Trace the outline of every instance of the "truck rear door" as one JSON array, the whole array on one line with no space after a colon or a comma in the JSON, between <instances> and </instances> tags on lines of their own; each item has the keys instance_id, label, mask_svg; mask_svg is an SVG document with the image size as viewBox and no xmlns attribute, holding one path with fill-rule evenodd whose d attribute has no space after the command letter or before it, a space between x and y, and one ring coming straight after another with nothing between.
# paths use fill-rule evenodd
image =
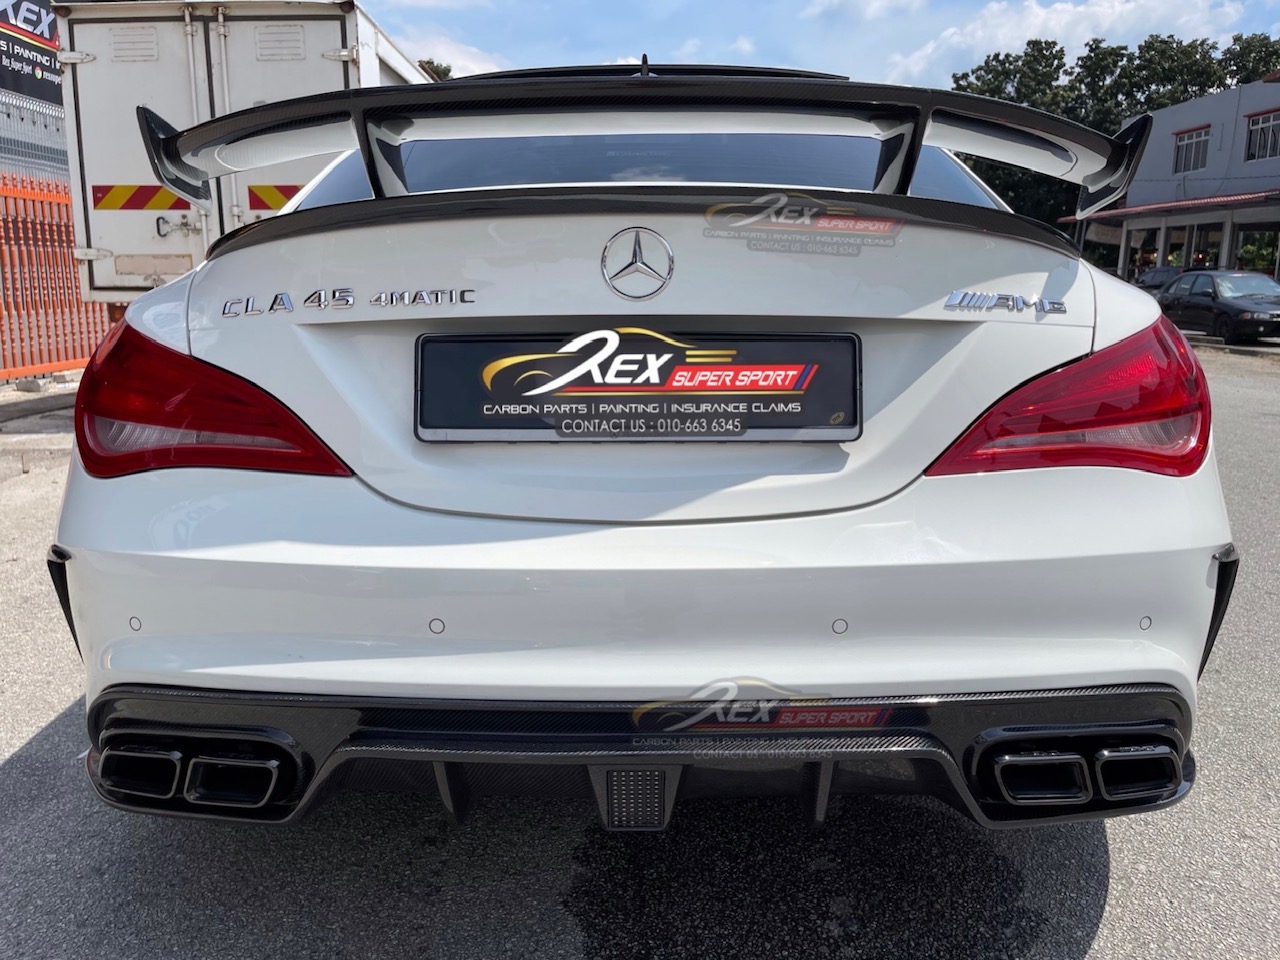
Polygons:
<instances>
[{"instance_id":1,"label":"truck rear door","mask_svg":"<svg viewBox=\"0 0 1280 960\"><path fill-rule=\"evenodd\" d=\"M79 182L72 187L80 192L79 256L87 261L88 289L96 300L128 299L186 272L203 259L204 247L214 238L200 236L200 214L190 203L157 184L137 128L135 108L141 101L169 113L177 124L206 120L210 95L205 58L204 25L193 22L192 44L198 59L194 96L202 108L200 116L194 115L188 40L182 15L159 15L145 19L71 20L64 34L69 51L79 56L66 81L70 86L68 125L74 123L74 164L78 164Z\"/></svg>"},{"instance_id":2,"label":"truck rear door","mask_svg":"<svg viewBox=\"0 0 1280 960\"><path fill-rule=\"evenodd\" d=\"M345 16L226 16L224 20L210 22L210 73L217 115L315 93L345 89L356 84L352 64L343 57L351 44ZM239 176L225 178L215 189L223 232L271 215L326 166L325 158L310 158L258 168ZM254 6L242 4L230 10Z\"/></svg>"},{"instance_id":3,"label":"truck rear door","mask_svg":"<svg viewBox=\"0 0 1280 960\"><path fill-rule=\"evenodd\" d=\"M263 167L218 183L208 215L157 183L138 132L135 108L142 103L182 127L255 105L354 86L355 74L347 53L355 39L349 36L348 18L340 13L315 15L272 4L228 4L222 17L195 15L186 23L179 8L148 7L145 15L72 17L65 32L71 56L72 114L82 221L77 232L89 300L125 300L181 275L203 260L208 243L241 224L273 215L305 184L324 168L327 159L320 157ZM282 12L235 16L236 9L265 6Z\"/></svg>"}]
</instances>

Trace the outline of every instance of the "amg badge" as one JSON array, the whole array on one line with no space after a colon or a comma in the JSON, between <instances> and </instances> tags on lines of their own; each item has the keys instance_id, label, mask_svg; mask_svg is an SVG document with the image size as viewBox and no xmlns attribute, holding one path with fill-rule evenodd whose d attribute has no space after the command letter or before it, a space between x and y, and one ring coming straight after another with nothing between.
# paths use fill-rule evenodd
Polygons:
<instances>
[{"instance_id":1,"label":"amg badge","mask_svg":"<svg viewBox=\"0 0 1280 960\"><path fill-rule=\"evenodd\" d=\"M944 305L947 309L978 310L991 310L1002 306L1011 312L1032 309L1038 313L1055 314L1065 314L1068 310L1062 301L1040 298L1025 298L1021 296L1002 293L989 293L955 290L949 295Z\"/></svg>"}]
</instances>

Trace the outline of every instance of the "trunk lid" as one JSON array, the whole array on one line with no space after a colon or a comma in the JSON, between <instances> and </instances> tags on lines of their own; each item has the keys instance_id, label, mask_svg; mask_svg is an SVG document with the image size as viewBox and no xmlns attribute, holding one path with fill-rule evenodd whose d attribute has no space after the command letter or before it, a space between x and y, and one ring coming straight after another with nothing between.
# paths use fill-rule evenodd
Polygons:
<instances>
[{"instance_id":1,"label":"trunk lid","mask_svg":"<svg viewBox=\"0 0 1280 960\"><path fill-rule=\"evenodd\" d=\"M300 415L373 490L405 504L426 509L503 517L618 523L727 520L851 509L887 498L911 483L994 401L1024 381L1091 351L1096 299L1088 273L1064 245L1036 241L1035 229L1000 211L972 210L976 223L940 222L932 213L957 206L904 198L823 197L778 191L683 188L677 203L648 202L636 187L629 193L468 194L441 216L398 215L357 224L361 203L306 214L348 220L333 229L291 229L276 221L277 235L220 250L195 276L188 305L192 354L260 384ZM514 339L561 338L620 327L650 330L689 343L770 334L855 334L860 342L862 429L857 439L840 442L757 441L423 442L415 432L415 347L420 334L502 334ZM635 227L655 232L670 246L675 265L667 285L647 300L625 299L609 287L601 258L608 240ZM1001 220L1007 232L977 229L983 218ZM421 197L397 202L428 209L433 201Z\"/></svg>"}]
</instances>

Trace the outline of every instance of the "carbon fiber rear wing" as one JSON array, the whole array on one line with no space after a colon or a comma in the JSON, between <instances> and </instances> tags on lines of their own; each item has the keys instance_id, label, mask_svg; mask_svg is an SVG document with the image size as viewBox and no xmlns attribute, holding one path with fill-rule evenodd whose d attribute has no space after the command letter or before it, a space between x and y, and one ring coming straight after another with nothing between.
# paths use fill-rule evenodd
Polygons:
<instances>
[{"instance_id":1,"label":"carbon fiber rear wing","mask_svg":"<svg viewBox=\"0 0 1280 960\"><path fill-rule=\"evenodd\" d=\"M198 204L209 205L211 179L274 163L358 149L363 157L375 198L408 194L399 150L401 142L432 137L432 121L452 116L524 115L660 110L713 111L722 114L808 115L815 123L857 120L881 145L872 192L883 194L907 194L922 146L931 145L1036 171L1081 186L1076 214L1079 218L1118 199L1129 187L1150 132L1152 118L1143 115L1112 138L1043 112L984 97L921 88L855 83L833 76L729 68L654 67L639 75L631 68L517 72L424 85L349 90L269 104L223 116L180 132L144 106L137 108L141 130L156 177L172 191Z\"/></svg>"}]
</instances>

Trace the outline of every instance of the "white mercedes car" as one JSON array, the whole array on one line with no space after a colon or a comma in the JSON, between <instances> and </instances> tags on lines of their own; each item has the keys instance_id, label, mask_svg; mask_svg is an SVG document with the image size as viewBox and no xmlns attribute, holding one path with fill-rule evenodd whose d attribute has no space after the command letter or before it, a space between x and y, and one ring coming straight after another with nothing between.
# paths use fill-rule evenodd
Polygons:
<instances>
[{"instance_id":1,"label":"white mercedes car","mask_svg":"<svg viewBox=\"0 0 1280 960\"><path fill-rule=\"evenodd\" d=\"M77 396L77 443L49 569L87 667L88 777L104 800L128 811L277 822L294 820L335 790L401 788L437 796L452 818L494 794L594 799L609 830L661 830L679 802L717 796L794 794L815 823L838 795L862 792L930 793L992 828L1162 809L1190 791L1196 688L1230 596L1237 564L1213 453L1210 400L1197 358L1150 297L1090 266L1063 233L1012 213L955 155L1010 162L1081 185L1080 213L1116 200L1131 179L1151 124L1145 117L1112 138L1035 111L977 97L790 71L648 65L512 72L424 86L347 91L257 107L179 132L143 106L138 119L158 179L195 203L207 203L221 176L307 155L337 158L279 216L228 233L191 274L139 298L95 353Z\"/></svg>"}]
</instances>

